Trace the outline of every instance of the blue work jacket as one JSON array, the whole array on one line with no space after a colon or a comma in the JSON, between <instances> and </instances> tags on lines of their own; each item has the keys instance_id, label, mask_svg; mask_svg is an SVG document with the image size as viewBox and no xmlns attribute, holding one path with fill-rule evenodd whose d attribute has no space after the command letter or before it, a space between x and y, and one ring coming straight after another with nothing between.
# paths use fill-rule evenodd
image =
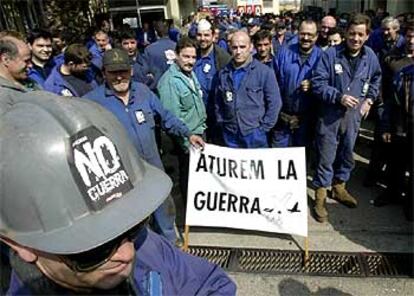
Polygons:
<instances>
[{"instance_id":1,"label":"blue work jacket","mask_svg":"<svg viewBox=\"0 0 414 296\"><path fill-rule=\"evenodd\" d=\"M253 58L257 60L263 64L269 67L274 71L274 68L275 62L274 60L275 58L272 53L271 55L271 59L270 59L266 62L261 62L259 58L258 53L255 53L253 56Z\"/></svg>"},{"instance_id":2,"label":"blue work jacket","mask_svg":"<svg viewBox=\"0 0 414 296\"><path fill-rule=\"evenodd\" d=\"M207 295L229 296L236 295L236 286L220 267L203 259L185 253L170 244L167 240L148 229L143 229L134 242L134 246L136 250L136 258L135 263L130 280L130 285L133 285L133 289L138 295L147 296L190 295L198 295L202 296ZM16 272L12 272L10 286L7 295L32 295L29 286L19 278ZM51 286L46 294L55 294L72 295L73 291L67 290L66 294L64 287L54 293Z\"/></svg>"},{"instance_id":3,"label":"blue work jacket","mask_svg":"<svg viewBox=\"0 0 414 296\"><path fill-rule=\"evenodd\" d=\"M316 68L312 81L313 93L319 97L323 104L321 110L324 114L328 114L334 109L336 115L341 116L348 110L340 103L341 99L344 94L350 95L358 99L361 104L364 100L369 98L374 101L378 98L381 81L381 70L378 59L372 49L366 46L362 48L360 58L355 70L354 75L352 75L349 63L345 54L346 50L344 45L333 47L324 52Z\"/></svg>"},{"instance_id":4,"label":"blue work jacket","mask_svg":"<svg viewBox=\"0 0 414 296\"><path fill-rule=\"evenodd\" d=\"M123 103L105 83L83 96L86 98L97 102L115 115L125 128L130 139L136 148L140 156L149 163L163 170L163 167L160 156L158 151L154 133L155 123L154 117L157 115L161 118L161 125L163 129L177 136L190 137L190 132L186 125L169 111L163 107L160 101L152 91L142 83L132 82L130 86L129 100L128 107Z\"/></svg>"},{"instance_id":5,"label":"blue work jacket","mask_svg":"<svg viewBox=\"0 0 414 296\"><path fill-rule=\"evenodd\" d=\"M56 65L53 69L51 73L47 79L44 84L44 90L49 91L58 95L65 96L72 96L79 97L79 95L75 89L65 80L63 76L60 72L61 65ZM91 84L92 88L98 87L95 80L91 78L91 75L87 75L86 81Z\"/></svg>"},{"instance_id":6,"label":"blue work jacket","mask_svg":"<svg viewBox=\"0 0 414 296\"><path fill-rule=\"evenodd\" d=\"M322 50L315 45L310 55L304 63L301 62L299 44L297 43L280 49L277 56L274 60L274 67L278 82L283 103L282 111L291 114L299 115L311 110L308 109L317 103L313 99L311 90L305 93L301 90L301 82L304 80L311 80L313 72L322 54Z\"/></svg>"},{"instance_id":7,"label":"blue work jacket","mask_svg":"<svg viewBox=\"0 0 414 296\"><path fill-rule=\"evenodd\" d=\"M44 84L46 80L50 74L55 65L53 57L44 67L43 70L39 70L35 67L29 67L28 76L31 80L35 82L42 87L44 87Z\"/></svg>"},{"instance_id":8,"label":"blue work jacket","mask_svg":"<svg viewBox=\"0 0 414 296\"><path fill-rule=\"evenodd\" d=\"M392 48L388 48L386 43L384 39L383 30L382 28L378 28L371 33L368 40L367 41L366 45L370 47L373 51L379 55L384 56L383 52L389 52ZM396 41L394 45L394 48L401 49L404 48L405 44L405 39L403 35L398 34Z\"/></svg>"},{"instance_id":9,"label":"blue work jacket","mask_svg":"<svg viewBox=\"0 0 414 296\"><path fill-rule=\"evenodd\" d=\"M157 86L158 82L162 75L166 72L170 65L174 62L175 58L175 51L176 43L171 40L167 37L160 39L154 43L146 47L143 54L139 56L137 61L139 66L147 72L142 74L146 75L151 73L154 78L148 81L147 85L151 90L155 90Z\"/></svg>"},{"instance_id":10,"label":"blue work jacket","mask_svg":"<svg viewBox=\"0 0 414 296\"><path fill-rule=\"evenodd\" d=\"M272 42L273 54L276 55L280 49L281 48L298 42L298 38L297 35L290 32L286 32L282 43L280 43L276 35L272 38Z\"/></svg>"},{"instance_id":11,"label":"blue work jacket","mask_svg":"<svg viewBox=\"0 0 414 296\"><path fill-rule=\"evenodd\" d=\"M103 64L103 60L104 50L103 50L95 43L89 48L89 52L90 52L92 56L91 58L91 62L97 69L102 70Z\"/></svg>"},{"instance_id":12,"label":"blue work jacket","mask_svg":"<svg viewBox=\"0 0 414 296\"><path fill-rule=\"evenodd\" d=\"M249 134L255 129L260 128L264 131L268 131L275 125L282 104L278 86L275 75L271 69L267 66L252 58L252 62L245 66L245 73L238 88L235 87L235 83L233 79L234 66L231 62L219 72L218 82L216 87L215 102L215 112L217 123L229 132L236 134L238 130L244 136Z\"/></svg>"},{"instance_id":13,"label":"blue work jacket","mask_svg":"<svg viewBox=\"0 0 414 296\"><path fill-rule=\"evenodd\" d=\"M198 56L193 70L200 84L203 95L203 100L206 107L208 104L208 98L212 87L213 79L217 72L215 58L214 50L212 50L208 56L204 57Z\"/></svg>"}]
</instances>

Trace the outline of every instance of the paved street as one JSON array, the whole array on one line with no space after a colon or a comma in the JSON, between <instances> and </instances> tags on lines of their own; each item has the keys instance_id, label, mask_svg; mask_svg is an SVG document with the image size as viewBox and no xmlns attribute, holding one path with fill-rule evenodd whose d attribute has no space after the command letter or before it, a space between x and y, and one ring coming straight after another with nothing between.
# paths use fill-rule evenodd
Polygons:
<instances>
[{"instance_id":1,"label":"paved street","mask_svg":"<svg viewBox=\"0 0 414 296\"><path fill-rule=\"evenodd\" d=\"M328 198L329 223L323 224L317 223L309 211L309 247L311 251L364 252L413 252L413 224L405 220L401 206L395 205L377 208L372 205L372 200L384 189L379 186L369 188L361 186L368 166L372 136L372 122L365 122L357 144L355 156L356 164L349 187L351 193L358 197L359 205L356 209L349 209ZM231 275L238 285L239 289L239 295L414 295L414 279L351 278L342 278L316 277L295 275L291 276L262 274L232 273ZM228 229L218 229L194 227L190 229L190 245L213 246L291 250L303 250L304 244L304 237ZM168 172L176 174L176 164L169 156L167 162ZM313 189L308 185L309 204L315 195ZM174 196L179 207L181 202L178 195L176 186L174 190ZM183 223L183 214L181 211L177 220L179 225ZM311 172L307 172L310 180Z\"/></svg>"}]
</instances>

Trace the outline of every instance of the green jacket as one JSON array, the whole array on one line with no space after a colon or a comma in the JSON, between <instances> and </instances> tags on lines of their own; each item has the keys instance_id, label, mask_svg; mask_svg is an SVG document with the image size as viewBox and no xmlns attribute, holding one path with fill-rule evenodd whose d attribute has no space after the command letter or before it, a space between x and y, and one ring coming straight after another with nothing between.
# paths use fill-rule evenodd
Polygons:
<instances>
[{"instance_id":1,"label":"green jacket","mask_svg":"<svg viewBox=\"0 0 414 296\"><path fill-rule=\"evenodd\" d=\"M192 134L202 134L206 128L206 110L202 98L202 94L200 85L193 71L191 75L194 82L194 89L191 85L190 80L180 69L174 62L159 80L157 88L160 99L165 108L172 112L187 125ZM185 147L189 147L188 139L182 138L179 142Z\"/></svg>"}]
</instances>

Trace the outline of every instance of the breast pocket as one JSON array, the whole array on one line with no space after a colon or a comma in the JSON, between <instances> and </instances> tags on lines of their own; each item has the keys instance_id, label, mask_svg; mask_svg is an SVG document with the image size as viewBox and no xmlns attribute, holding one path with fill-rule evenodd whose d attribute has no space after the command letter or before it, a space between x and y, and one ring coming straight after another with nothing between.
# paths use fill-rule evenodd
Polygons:
<instances>
[{"instance_id":1,"label":"breast pocket","mask_svg":"<svg viewBox=\"0 0 414 296\"><path fill-rule=\"evenodd\" d=\"M263 97L264 99L263 88L261 87L248 87L247 89L246 87L247 99L248 99L246 103L247 106L250 107L259 107L263 106Z\"/></svg>"},{"instance_id":2,"label":"breast pocket","mask_svg":"<svg viewBox=\"0 0 414 296\"><path fill-rule=\"evenodd\" d=\"M193 99L192 93L189 91L185 91L181 94L180 100L181 104L180 105L181 110L188 110L192 108L194 104Z\"/></svg>"}]
</instances>

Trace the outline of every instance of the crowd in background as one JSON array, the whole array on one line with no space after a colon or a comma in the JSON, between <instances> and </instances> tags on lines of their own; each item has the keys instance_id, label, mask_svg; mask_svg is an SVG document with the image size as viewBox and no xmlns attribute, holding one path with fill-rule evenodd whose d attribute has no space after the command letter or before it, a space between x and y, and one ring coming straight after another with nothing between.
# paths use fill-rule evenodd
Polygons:
<instances>
[{"instance_id":1,"label":"crowd in background","mask_svg":"<svg viewBox=\"0 0 414 296\"><path fill-rule=\"evenodd\" d=\"M145 96L150 98L151 127L156 138L144 137L133 126L129 132L138 151L149 162L159 167L163 167L159 153L162 149L160 130L173 131L173 138L180 161L180 187L185 200L186 194L188 151L189 143L203 144L203 140L188 137L196 135L208 142L233 147L246 148L306 146L308 155L314 156L316 199L315 214L320 222L326 221L327 213L324 204L329 189L332 185L332 194L352 208L358 204L345 188L354 164L352 154L361 119L369 115L376 123L369 171L364 184L370 187L381 181L389 187L374 203L379 206L408 200L412 201L412 98L413 39L412 34L413 14L407 13L392 17L382 10L366 12L355 25L365 25L366 33L355 57L349 54L353 42L349 31L355 16L347 14L337 16L303 13L278 15L268 14L260 16L244 15L230 15L214 16L204 13L193 14L184 20L181 27L176 27L171 19L146 23L135 30L124 24L112 30L108 19L100 18L96 27L84 36L75 36L65 28L52 32L45 28L32 30L24 36L12 31L1 32L0 37L9 36L26 41L30 49L29 57L19 70L28 72L18 79L26 89L49 91L61 96L94 97L99 101L124 80L129 84L125 106L133 106L130 92L136 83L135 97ZM131 74L111 78L112 72L129 70L124 67L108 72L108 67L121 54L127 56ZM144 111L129 120L148 121ZM108 107L122 122L127 115ZM333 130L331 124L334 120L347 122L346 127L342 122ZM338 82L338 75L348 71L350 76ZM181 49L194 48L180 58ZM408 218L412 219L411 206L406 206ZM350 115L349 109L359 109L358 115ZM344 54L344 65L337 61ZM359 63L368 63L367 70ZM346 48L344 52L332 49ZM120 97L115 90L114 99Z\"/></svg>"}]
</instances>

